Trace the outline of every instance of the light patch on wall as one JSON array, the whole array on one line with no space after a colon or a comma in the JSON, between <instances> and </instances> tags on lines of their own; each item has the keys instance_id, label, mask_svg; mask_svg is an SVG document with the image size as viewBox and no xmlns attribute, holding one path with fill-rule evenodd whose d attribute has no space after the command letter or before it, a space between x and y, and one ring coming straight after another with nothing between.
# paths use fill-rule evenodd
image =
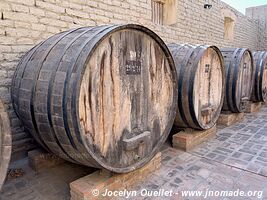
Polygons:
<instances>
[{"instance_id":1,"label":"light patch on wall","mask_svg":"<svg viewBox=\"0 0 267 200\"><path fill-rule=\"evenodd\" d=\"M234 12L233 12L229 9L222 9L221 12L222 16L224 20L224 39L227 40L233 40L234 38L234 30L236 19L237 18Z\"/></svg>"},{"instance_id":2,"label":"light patch on wall","mask_svg":"<svg viewBox=\"0 0 267 200\"><path fill-rule=\"evenodd\" d=\"M177 0L151 0L152 10L152 22L163 25L171 25L177 23Z\"/></svg>"}]
</instances>

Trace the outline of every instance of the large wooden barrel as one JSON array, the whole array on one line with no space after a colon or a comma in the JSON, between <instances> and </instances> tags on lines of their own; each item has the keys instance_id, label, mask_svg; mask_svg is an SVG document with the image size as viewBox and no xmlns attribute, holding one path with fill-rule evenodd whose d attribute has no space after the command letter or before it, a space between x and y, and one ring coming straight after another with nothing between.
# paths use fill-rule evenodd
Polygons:
<instances>
[{"instance_id":1,"label":"large wooden barrel","mask_svg":"<svg viewBox=\"0 0 267 200\"><path fill-rule=\"evenodd\" d=\"M266 102L267 100L267 52L263 51L259 51L257 52L253 52L254 66L254 77L253 84L252 95L251 100L255 102Z\"/></svg>"},{"instance_id":2,"label":"large wooden barrel","mask_svg":"<svg viewBox=\"0 0 267 200\"><path fill-rule=\"evenodd\" d=\"M219 116L223 104L225 80L225 69L221 53L217 47L213 46L200 45L200 46L173 44L169 44L168 46L174 59L175 64L178 76L178 105L177 114L175 120L175 127L188 127L201 130L208 129L214 126Z\"/></svg>"},{"instance_id":3,"label":"large wooden barrel","mask_svg":"<svg viewBox=\"0 0 267 200\"><path fill-rule=\"evenodd\" d=\"M1 100L0 101L0 191L6 177L7 172L10 160L11 154L11 131L9 119L8 115L4 108L4 106Z\"/></svg>"},{"instance_id":4,"label":"large wooden barrel","mask_svg":"<svg viewBox=\"0 0 267 200\"><path fill-rule=\"evenodd\" d=\"M177 78L174 63L166 45L157 35L145 27L137 25L109 25L94 27L84 27L60 33L49 38L32 49L23 57L16 70L12 86L12 97L15 110L25 127L44 148L69 161L98 168L102 168L119 173L129 172L143 166L157 153L167 137L174 121L177 102Z\"/></svg>"},{"instance_id":5,"label":"large wooden barrel","mask_svg":"<svg viewBox=\"0 0 267 200\"><path fill-rule=\"evenodd\" d=\"M224 102L223 107L223 111L228 111L236 113L244 112L245 108L251 97L252 88L253 70L253 59L251 51L245 48L222 48L221 51L223 55L225 63L226 69L226 90Z\"/></svg>"}]
</instances>

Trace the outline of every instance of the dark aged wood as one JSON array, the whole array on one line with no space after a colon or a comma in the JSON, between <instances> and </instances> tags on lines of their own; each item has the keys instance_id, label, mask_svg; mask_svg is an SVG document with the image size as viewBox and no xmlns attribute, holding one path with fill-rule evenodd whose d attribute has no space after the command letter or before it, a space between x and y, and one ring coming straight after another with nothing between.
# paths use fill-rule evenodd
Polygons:
<instances>
[{"instance_id":1,"label":"dark aged wood","mask_svg":"<svg viewBox=\"0 0 267 200\"><path fill-rule=\"evenodd\" d=\"M174 59L178 77L178 108L174 126L181 127L188 127L201 130L208 129L214 126L219 116L223 104L225 81L225 69L222 56L218 48L214 46L197 46L189 45L169 44L168 46Z\"/></svg>"},{"instance_id":2,"label":"dark aged wood","mask_svg":"<svg viewBox=\"0 0 267 200\"><path fill-rule=\"evenodd\" d=\"M8 115L4 108L4 106L1 100L0 101L0 190L5 180L7 172L10 159L11 155L11 131L9 119Z\"/></svg>"},{"instance_id":3,"label":"dark aged wood","mask_svg":"<svg viewBox=\"0 0 267 200\"><path fill-rule=\"evenodd\" d=\"M251 100L255 102L266 102L267 98L267 52L263 51L253 52L254 66L254 77L253 84L252 95Z\"/></svg>"},{"instance_id":4,"label":"dark aged wood","mask_svg":"<svg viewBox=\"0 0 267 200\"><path fill-rule=\"evenodd\" d=\"M221 51L223 55L225 61L226 71L226 90L224 102L223 107L223 111L230 111L236 113L244 112L247 104L251 97L252 88L253 68L253 61L252 54L249 49L241 48L222 48Z\"/></svg>"},{"instance_id":5,"label":"dark aged wood","mask_svg":"<svg viewBox=\"0 0 267 200\"><path fill-rule=\"evenodd\" d=\"M99 168L104 168L119 173L132 171L143 166L158 152L168 135L174 120L177 103L177 80L175 67L171 55L163 41L153 32L144 27L136 25L110 25L95 27L86 27L75 29L54 35L28 52L21 61L17 68L13 81L12 98L15 110L27 129L42 146L60 157L72 162Z\"/></svg>"}]
</instances>

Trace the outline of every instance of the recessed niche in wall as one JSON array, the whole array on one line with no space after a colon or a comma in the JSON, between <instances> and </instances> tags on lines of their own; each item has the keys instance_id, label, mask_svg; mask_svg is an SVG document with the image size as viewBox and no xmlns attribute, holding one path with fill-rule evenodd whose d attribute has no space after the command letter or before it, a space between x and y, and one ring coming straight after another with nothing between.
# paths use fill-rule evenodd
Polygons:
<instances>
[{"instance_id":1,"label":"recessed niche in wall","mask_svg":"<svg viewBox=\"0 0 267 200\"><path fill-rule=\"evenodd\" d=\"M152 22L156 23L157 24L163 24L163 14L164 8L163 10L164 2L158 1L151 0L153 1L151 2L152 8Z\"/></svg>"},{"instance_id":2,"label":"recessed niche in wall","mask_svg":"<svg viewBox=\"0 0 267 200\"><path fill-rule=\"evenodd\" d=\"M163 25L171 25L176 23L177 21L177 0L151 0L152 12L152 22Z\"/></svg>"},{"instance_id":3,"label":"recessed niche in wall","mask_svg":"<svg viewBox=\"0 0 267 200\"><path fill-rule=\"evenodd\" d=\"M228 17L225 17L224 20L224 39L233 40L234 36L234 20Z\"/></svg>"},{"instance_id":4,"label":"recessed niche in wall","mask_svg":"<svg viewBox=\"0 0 267 200\"><path fill-rule=\"evenodd\" d=\"M224 19L224 39L227 40L233 40L234 38L234 30L236 18L237 18L233 11L232 11L228 9L222 9L221 12L222 16Z\"/></svg>"}]
</instances>

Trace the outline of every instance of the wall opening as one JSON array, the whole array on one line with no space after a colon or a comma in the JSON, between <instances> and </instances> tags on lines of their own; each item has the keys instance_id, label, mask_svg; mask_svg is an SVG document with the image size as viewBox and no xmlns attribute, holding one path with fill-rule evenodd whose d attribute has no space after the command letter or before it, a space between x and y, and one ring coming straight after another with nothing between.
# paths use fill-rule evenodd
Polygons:
<instances>
[{"instance_id":1,"label":"wall opening","mask_svg":"<svg viewBox=\"0 0 267 200\"><path fill-rule=\"evenodd\" d=\"M163 10L164 4L164 2L158 1L152 1L152 22L156 23L157 24L161 24L162 26L163 22L163 14L164 8Z\"/></svg>"},{"instance_id":2,"label":"wall opening","mask_svg":"<svg viewBox=\"0 0 267 200\"><path fill-rule=\"evenodd\" d=\"M233 40L234 38L234 21L233 19L229 17L225 17L224 20L224 39L229 40Z\"/></svg>"},{"instance_id":3,"label":"wall opening","mask_svg":"<svg viewBox=\"0 0 267 200\"><path fill-rule=\"evenodd\" d=\"M176 23L177 21L177 0L151 0L152 10L152 22L163 25L171 25Z\"/></svg>"},{"instance_id":4,"label":"wall opening","mask_svg":"<svg viewBox=\"0 0 267 200\"><path fill-rule=\"evenodd\" d=\"M233 40L234 38L235 23L237 18L237 17L233 11L229 9L225 8L221 10L221 13L224 20L224 39L227 40Z\"/></svg>"}]
</instances>

